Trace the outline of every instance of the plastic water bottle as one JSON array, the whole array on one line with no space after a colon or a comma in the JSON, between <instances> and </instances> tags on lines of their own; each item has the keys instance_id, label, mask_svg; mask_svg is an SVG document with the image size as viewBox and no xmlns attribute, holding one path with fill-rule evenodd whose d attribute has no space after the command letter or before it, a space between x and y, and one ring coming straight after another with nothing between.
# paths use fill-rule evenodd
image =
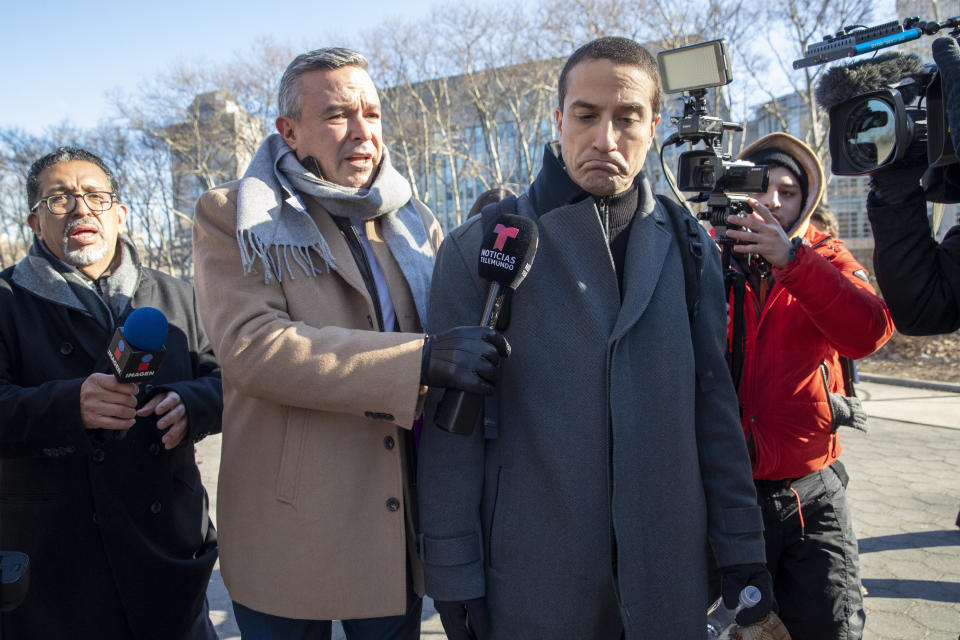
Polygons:
<instances>
[{"instance_id":1,"label":"plastic water bottle","mask_svg":"<svg viewBox=\"0 0 960 640\"><path fill-rule=\"evenodd\" d=\"M707 640L729 640L739 627L735 620L736 615L743 609L753 607L761 601L761 594L758 588L752 585L748 585L740 593L738 606L734 609L727 609L721 597L708 609L707 620L707 631L706 636Z\"/></svg>"}]
</instances>

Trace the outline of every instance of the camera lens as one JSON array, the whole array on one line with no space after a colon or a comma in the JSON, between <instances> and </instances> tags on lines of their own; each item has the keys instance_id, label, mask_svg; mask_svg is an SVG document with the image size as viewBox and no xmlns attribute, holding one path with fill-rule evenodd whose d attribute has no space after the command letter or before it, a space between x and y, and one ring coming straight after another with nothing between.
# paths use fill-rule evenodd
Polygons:
<instances>
[{"instance_id":1,"label":"camera lens","mask_svg":"<svg viewBox=\"0 0 960 640\"><path fill-rule=\"evenodd\" d=\"M895 152L896 146L895 114L893 106L882 100L875 98L871 98L854 107L846 121L843 136L843 149L846 156L858 173L864 173L886 163Z\"/></svg>"},{"instance_id":2,"label":"camera lens","mask_svg":"<svg viewBox=\"0 0 960 640\"><path fill-rule=\"evenodd\" d=\"M712 167L708 166L701 166L694 171L693 180L694 184L701 190L711 190L714 185L714 171Z\"/></svg>"}]
</instances>

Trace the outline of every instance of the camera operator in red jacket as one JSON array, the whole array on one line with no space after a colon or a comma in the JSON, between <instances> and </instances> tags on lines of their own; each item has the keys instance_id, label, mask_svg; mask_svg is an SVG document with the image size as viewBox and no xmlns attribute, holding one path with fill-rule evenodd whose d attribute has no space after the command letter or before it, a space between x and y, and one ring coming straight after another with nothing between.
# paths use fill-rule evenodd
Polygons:
<instances>
[{"instance_id":1,"label":"camera operator in red jacket","mask_svg":"<svg viewBox=\"0 0 960 640\"><path fill-rule=\"evenodd\" d=\"M736 265L746 278L746 292L742 303L745 346L740 395L743 423L759 500L764 516L767 563L774 580L774 592L784 622L794 638L860 639L865 618L859 580L857 546L845 497L846 475L838 459L841 449L836 426L853 422L852 403L846 402L840 357L860 359L882 347L894 330L886 304L876 295L863 268L841 242L808 224L824 190L824 175L818 158L806 144L784 133L771 133L745 148L740 158L771 167L768 192L748 200L753 213L728 216L729 224L743 228L726 232L737 242L733 249ZM731 318L736 307L731 297Z\"/></svg>"}]
</instances>

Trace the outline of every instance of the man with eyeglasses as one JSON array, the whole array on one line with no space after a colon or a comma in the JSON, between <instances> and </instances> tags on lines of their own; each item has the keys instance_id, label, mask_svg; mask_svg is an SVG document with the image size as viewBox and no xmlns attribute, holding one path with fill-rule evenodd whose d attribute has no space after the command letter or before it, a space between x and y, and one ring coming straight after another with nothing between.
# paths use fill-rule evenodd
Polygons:
<instances>
[{"instance_id":1,"label":"man with eyeglasses","mask_svg":"<svg viewBox=\"0 0 960 640\"><path fill-rule=\"evenodd\" d=\"M217 555L216 534L207 513L207 499L195 460L193 444L207 434L219 432L222 398L219 369L198 318L190 284L141 266L134 245L124 232L128 210L120 201L117 179L100 158L83 149L62 147L34 162L27 177L28 222L36 237L26 258L0 274L0 548L27 552L31 563L29 590L21 606L0 615L0 637L59 639L108 638L213 639L217 636L208 616L205 591ZM110 372L106 349L115 330L135 308L158 307L171 323L164 360L149 384L119 383Z\"/></svg>"}]
</instances>

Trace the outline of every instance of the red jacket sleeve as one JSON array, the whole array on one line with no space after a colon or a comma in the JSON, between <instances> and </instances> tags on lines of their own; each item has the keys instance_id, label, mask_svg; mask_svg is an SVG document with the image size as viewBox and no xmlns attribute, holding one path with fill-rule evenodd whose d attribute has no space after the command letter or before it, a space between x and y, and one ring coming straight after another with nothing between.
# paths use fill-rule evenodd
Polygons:
<instances>
[{"instance_id":1,"label":"red jacket sleeve","mask_svg":"<svg viewBox=\"0 0 960 640\"><path fill-rule=\"evenodd\" d=\"M858 359L869 355L881 347L892 335L894 326L887 305L875 292L867 279L867 272L839 241L816 248L804 244L798 248L795 259L781 269L774 267L774 277L799 303L810 319L842 356Z\"/></svg>"}]
</instances>

